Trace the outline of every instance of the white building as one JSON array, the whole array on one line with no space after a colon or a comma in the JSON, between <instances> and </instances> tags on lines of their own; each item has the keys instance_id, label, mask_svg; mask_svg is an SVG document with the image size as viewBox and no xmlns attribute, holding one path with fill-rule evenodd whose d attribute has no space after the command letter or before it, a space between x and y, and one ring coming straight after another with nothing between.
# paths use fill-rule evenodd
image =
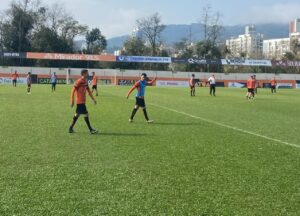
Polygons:
<instances>
[{"instance_id":1,"label":"white building","mask_svg":"<svg viewBox=\"0 0 300 216\"><path fill-rule=\"evenodd\" d=\"M231 56L236 57L257 58L257 59L262 57L263 49L263 36L262 34L258 34L257 35L255 26L246 26L245 30L245 34L237 36L239 37L237 38L232 38L228 40L226 40L226 44L227 48L231 51Z\"/></svg>"},{"instance_id":2,"label":"white building","mask_svg":"<svg viewBox=\"0 0 300 216\"><path fill-rule=\"evenodd\" d=\"M295 40L298 40L298 43L300 43L300 19L298 18L291 22L290 23L289 38L282 38L276 39L264 40L263 45L263 54L265 58L272 59L281 59L284 55L285 53L290 52L293 50L293 44Z\"/></svg>"},{"instance_id":3,"label":"white building","mask_svg":"<svg viewBox=\"0 0 300 216\"><path fill-rule=\"evenodd\" d=\"M264 58L271 59L277 59L282 57L285 53L290 51L290 38L283 38L279 39L275 39L265 40L263 42L263 52Z\"/></svg>"}]
</instances>

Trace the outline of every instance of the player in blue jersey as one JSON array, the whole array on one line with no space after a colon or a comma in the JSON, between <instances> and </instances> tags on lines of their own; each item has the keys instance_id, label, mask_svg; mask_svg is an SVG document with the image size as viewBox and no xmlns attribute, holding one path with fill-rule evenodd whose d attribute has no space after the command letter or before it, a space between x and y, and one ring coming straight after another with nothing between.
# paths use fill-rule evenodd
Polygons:
<instances>
[{"instance_id":1,"label":"player in blue jersey","mask_svg":"<svg viewBox=\"0 0 300 216\"><path fill-rule=\"evenodd\" d=\"M140 107L144 110L143 111L145 118L148 123L153 123L153 120L149 120L146 109L145 101L144 99L145 93L145 89L147 85L149 85L153 84L156 80L156 77L154 80L150 81L149 82L147 76L144 72L141 76L141 79L134 84L134 85L129 91L127 95L127 99L128 99L131 93L136 89L137 89L136 98L136 103L131 115L129 122L133 122L133 119L136 113Z\"/></svg>"},{"instance_id":2,"label":"player in blue jersey","mask_svg":"<svg viewBox=\"0 0 300 216\"><path fill-rule=\"evenodd\" d=\"M57 78L55 71L52 75L51 73L51 78L50 79L52 87L52 93L56 90Z\"/></svg>"}]
</instances>

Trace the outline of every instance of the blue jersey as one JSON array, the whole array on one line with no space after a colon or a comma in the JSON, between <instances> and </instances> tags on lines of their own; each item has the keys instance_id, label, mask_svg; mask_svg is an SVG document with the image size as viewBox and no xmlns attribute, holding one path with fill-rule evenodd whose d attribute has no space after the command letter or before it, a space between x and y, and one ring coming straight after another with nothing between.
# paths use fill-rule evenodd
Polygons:
<instances>
[{"instance_id":1,"label":"blue jersey","mask_svg":"<svg viewBox=\"0 0 300 216\"><path fill-rule=\"evenodd\" d=\"M137 87L137 92L136 97L144 97L145 93L145 89L147 85L147 81L145 81L139 80L135 85L136 89Z\"/></svg>"}]
</instances>

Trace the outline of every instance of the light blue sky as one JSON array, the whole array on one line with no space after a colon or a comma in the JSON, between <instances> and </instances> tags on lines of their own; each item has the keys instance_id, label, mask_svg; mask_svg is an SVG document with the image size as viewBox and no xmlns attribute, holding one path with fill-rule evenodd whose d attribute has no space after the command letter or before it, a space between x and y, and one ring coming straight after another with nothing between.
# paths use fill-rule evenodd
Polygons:
<instances>
[{"instance_id":1,"label":"light blue sky","mask_svg":"<svg viewBox=\"0 0 300 216\"><path fill-rule=\"evenodd\" d=\"M82 23L87 24L92 27L99 27L103 33L109 38L115 36L130 34L134 28L136 19L150 15L157 12L161 15L164 24L188 24L196 22L200 20L202 8L206 5L210 4L213 10L222 13L222 23L225 25L246 24L267 23L273 22L280 23L287 23L291 20L300 16L300 0L251 0L247 1L239 0L228 0L224 1L218 0L42 0L42 2L49 4L57 2L63 3L68 11L78 20ZM0 0L0 12L8 7L10 0Z\"/></svg>"}]
</instances>

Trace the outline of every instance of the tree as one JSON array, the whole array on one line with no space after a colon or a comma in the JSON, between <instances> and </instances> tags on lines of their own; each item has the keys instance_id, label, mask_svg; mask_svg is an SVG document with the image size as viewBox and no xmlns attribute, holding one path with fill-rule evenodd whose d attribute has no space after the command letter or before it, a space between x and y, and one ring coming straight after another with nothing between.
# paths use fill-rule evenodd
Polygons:
<instances>
[{"instance_id":1,"label":"tree","mask_svg":"<svg viewBox=\"0 0 300 216\"><path fill-rule=\"evenodd\" d=\"M151 53L154 57L157 54L159 45L160 45L161 34L165 28L165 25L161 24L161 18L158 13L156 13L151 16L146 18L144 18L137 20L137 25L139 30L145 38L148 43L150 44L151 48Z\"/></svg>"},{"instance_id":2,"label":"tree","mask_svg":"<svg viewBox=\"0 0 300 216\"><path fill-rule=\"evenodd\" d=\"M9 10L5 14L8 18L2 22L1 26L2 42L3 49L6 51L20 51L18 52L30 50L30 35L33 28L34 23L33 12L30 7L29 0L24 0L17 2L12 2Z\"/></svg>"},{"instance_id":3,"label":"tree","mask_svg":"<svg viewBox=\"0 0 300 216\"><path fill-rule=\"evenodd\" d=\"M141 38L135 37L130 37L124 44L123 50L123 54L126 55L138 56L142 56L146 54L148 49L147 48L144 43L144 42Z\"/></svg>"},{"instance_id":4,"label":"tree","mask_svg":"<svg viewBox=\"0 0 300 216\"><path fill-rule=\"evenodd\" d=\"M89 31L86 34L86 38L87 50L86 50L88 54L98 54L102 52L106 49L107 45L107 43L106 38L102 35L100 30L97 28L96 28Z\"/></svg>"},{"instance_id":5,"label":"tree","mask_svg":"<svg viewBox=\"0 0 300 216\"><path fill-rule=\"evenodd\" d=\"M145 46L145 44L143 40L141 38L137 37L129 37L125 42L123 46L122 53L122 55L133 56L143 56L148 54L149 52L149 48ZM118 67L122 69L145 69L145 64L139 63L118 63Z\"/></svg>"}]
</instances>

